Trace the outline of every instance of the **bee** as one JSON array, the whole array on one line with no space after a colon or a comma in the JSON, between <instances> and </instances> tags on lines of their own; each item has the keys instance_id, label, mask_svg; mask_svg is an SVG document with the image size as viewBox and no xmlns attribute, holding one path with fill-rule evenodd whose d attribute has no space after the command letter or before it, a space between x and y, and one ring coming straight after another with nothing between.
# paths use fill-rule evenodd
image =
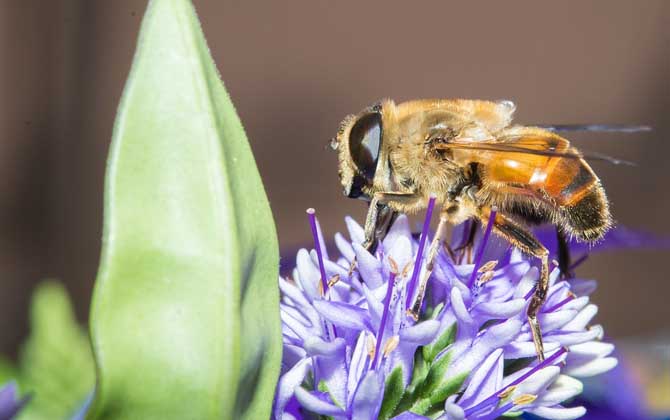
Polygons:
<instances>
[{"instance_id":1,"label":"bee","mask_svg":"<svg viewBox=\"0 0 670 420\"><path fill-rule=\"evenodd\" d=\"M600 240L612 225L607 197L599 179L580 152L553 130L540 127L511 125L515 106L511 101L453 100L413 100L397 104L390 100L384 100L344 119L330 146L338 152L340 180L346 196L369 202L365 225L365 247L372 252L378 240L382 239L398 213L413 214L426 208L429 197L435 196L440 209L438 226L426 258L426 269L420 280L412 303L407 309L409 315L417 318L435 259L445 240L447 224L456 225L472 218L486 227L494 210L492 230L525 253L538 258L541 264L540 276L527 310L527 315L538 358L544 360L544 351L537 314L546 298L549 274L549 252L529 230L528 225L547 223L555 225L561 238L567 236L588 242Z\"/></svg>"}]
</instances>

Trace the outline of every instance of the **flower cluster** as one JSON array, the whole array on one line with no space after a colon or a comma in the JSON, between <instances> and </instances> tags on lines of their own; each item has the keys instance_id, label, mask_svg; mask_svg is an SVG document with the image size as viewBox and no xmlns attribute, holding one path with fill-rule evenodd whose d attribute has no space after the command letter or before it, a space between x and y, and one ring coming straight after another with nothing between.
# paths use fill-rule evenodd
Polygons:
<instances>
[{"instance_id":1,"label":"flower cluster","mask_svg":"<svg viewBox=\"0 0 670 420\"><path fill-rule=\"evenodd\" d=\"M291 278L280 278L284 358L273 411L276 420L327 417L338 419L489 419L526 412L549 419L571 419L584 415L584 407L565 407L561 404L582 392L581 378L605 372L616 365L612 344L602 342L603 328L589 325L597 310L588 297L596 285L592 280L561 279L557 268L552 271L547 299L538 317L542 328L546 359L538 361L525 313L540 273L534 261L503 242L465 224L454 229L451 240L451 252L439 252L418 321L407 314L417 279L426 270L424 246L429 240L428 217L420 238L413 237L407 217L400 216L372 255L363 246L364 229L350 218L346 219L350 240L338 233L334 238L341 257L330 259L313 212L308 210L316 245L315 251L299 250ZM476 232L473 247L463 246L472 232Z\"/></svg>"}]
</instances>

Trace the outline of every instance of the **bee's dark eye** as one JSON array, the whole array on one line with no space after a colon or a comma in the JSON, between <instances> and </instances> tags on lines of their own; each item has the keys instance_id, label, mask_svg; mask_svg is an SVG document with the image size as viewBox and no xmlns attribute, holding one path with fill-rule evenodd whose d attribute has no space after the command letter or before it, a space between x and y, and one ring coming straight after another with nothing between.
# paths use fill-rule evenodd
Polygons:
<instances>
[{"instance_id":1,"label":"bee's dark eye","mask_svg":"<svg viewBox=\"0 0 670 420\"><path fill-rule=\"evenodd\" d=\"M365 115L358 119L351 129L349 139L349 149L351 157L353 161L359 170L368 180L372 180L374 176L376 168L380 150L382 131L382 121L380 113L371 113Z\"/></svg>"}]
</instances>

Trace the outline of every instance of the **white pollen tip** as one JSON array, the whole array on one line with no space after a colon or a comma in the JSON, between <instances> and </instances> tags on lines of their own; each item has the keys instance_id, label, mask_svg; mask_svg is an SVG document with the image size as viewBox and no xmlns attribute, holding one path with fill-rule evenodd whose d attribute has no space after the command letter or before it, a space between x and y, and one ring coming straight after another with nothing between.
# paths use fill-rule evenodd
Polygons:
<instances>
[{"instance_id":1,"label":"white pollen tip","mask_svg":"<svg viewBox=\"0 0 670 420\"><path fill-rule=\"evenodd\" d=\"M306 213L311 215L316 213L314 212L316 212L314 208L308 208L306 211Z\"/></svg>"}]
</instances>

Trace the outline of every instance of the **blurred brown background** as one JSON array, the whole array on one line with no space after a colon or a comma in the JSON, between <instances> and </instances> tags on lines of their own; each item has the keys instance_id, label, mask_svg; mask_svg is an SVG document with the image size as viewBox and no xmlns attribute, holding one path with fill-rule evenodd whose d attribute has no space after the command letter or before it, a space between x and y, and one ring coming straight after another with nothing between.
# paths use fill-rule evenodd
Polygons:
<instances>
[{"instance_id":1,"label":"blurred brown background","mask_svg":"<svg viewBox=\"0 0 670 420\"><path fill-rule=\"evenodd\" d=\"M386 96L399 100L427 97L508 98L518 103L517 121L524 123L621 123L653 125L655 132L633 135L611 134L582 134L571 136L578 146L639 162L637 169L594 164L609 192L615 217L622 224L670 235L670 200L668 193L670 146L670 53L670 2L661 0L640 2L604 1L547 3L523 2L472 3L357 1L278 1L270 2L195 0L210 47L247 130L275 213L283 249L311 243L304 208L315 206L328 235L344 228L343 215L364 216L362 204L342 197L336 173L335 155L324 148L342 117ZM4 0L0 7L0 259L0 351L13 353L26 332L28 297L33 286L43 277L61 278L75 298L79 317L85 321L99 256L104 167L114 116L132 57L145 1L59 0ZM630 251L593 256L579 273L603 280L595 298L600 305L599 319L613 337L645 337L668 332L670 284L667 251Z\"/></svg>"}]
</instances>

